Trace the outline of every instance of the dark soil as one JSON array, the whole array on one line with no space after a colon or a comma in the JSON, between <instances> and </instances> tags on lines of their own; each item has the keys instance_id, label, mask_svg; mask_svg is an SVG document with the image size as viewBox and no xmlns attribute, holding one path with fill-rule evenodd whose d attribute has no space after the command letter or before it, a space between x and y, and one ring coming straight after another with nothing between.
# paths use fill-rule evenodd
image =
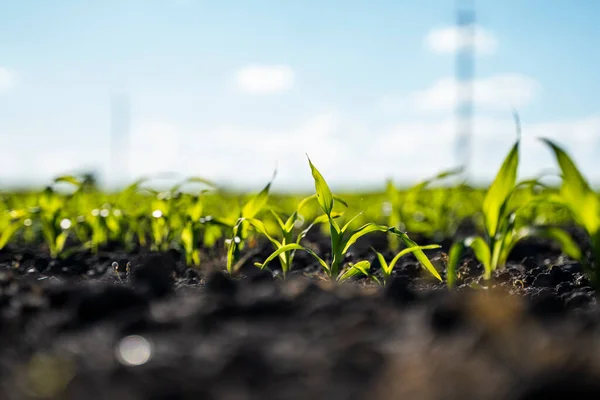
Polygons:
<instances>
[{"instance_id":1,"label":"dark soil","mask_svg":"<svg viewBox=\"0 0 600 400\"><path fill-rule=\"evenodd\" d=\"M224 266L224 258L203 259L204 270L186 269L178 253L155 254L143 250L129 255L115 250L101 255L76 254L65 260L52 261L39 249L8 248L0 253L0 400L27 399L371 399L600 399L600 318L595 294L580 265L563 257L558 250L545 242L523 242L513 253L507 269L496 272L491 283L481 280L481 267L467 253L460 268L460 285L452 291L430 278L410 255L400 262L390 285L383 290L363 279L342 285L330 285L307 254L297 252L296 271L283 283L251 266L254 261L262 261L273 249L267 244L258 248L241 270L243 276L233 280L218 272L202 272ZM350 260L371 259L375 271L379 268L368 247L382 244L364 239L350 256ZM325 253L328 244L324 237L312 236L310 240ZM443 255L434 251L429 253L443 275ZM117 274L111 266L114 261L120 266ZM129 261L130 274L124 270ZM387 260L394 255L385 251Z\"/></svg>"}]
</instances>

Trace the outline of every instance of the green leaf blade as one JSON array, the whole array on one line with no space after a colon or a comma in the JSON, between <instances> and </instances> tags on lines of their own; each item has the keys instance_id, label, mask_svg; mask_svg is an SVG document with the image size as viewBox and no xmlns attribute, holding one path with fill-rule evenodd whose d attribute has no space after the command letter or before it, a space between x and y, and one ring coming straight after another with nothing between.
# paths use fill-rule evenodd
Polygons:
<instances>
[{"instance_id":1,"label":"green leaf blade","mask_svg":"<svg viewBox=\"0 0 600 400\"><path fill-rule=\"evenodd\" d=\"M455 286L457 279L457 268L460 258L465 246L462 242L455 242L451 247L449 252L446 273L447 287L451 289Z\"/></svg>"},{"instance_id":2,"label":"green leaf blade","mask_svg":"<svg viewBox=\"0 0 600 400\"><path fill-rule=\"evenodd\" d=\"M315 185L316 194L318 202L325 214L330 215L333 209L334 199L331 191L327 183L324 178L318 170L307 156L311 170Z\"/></svg>"},{"instance_id":3,"label":"green leaf blade","mask_svg":"<svg viewBox=\"0 0 600 400\"><path fill-rule=\"evenodd\" d=\"M341 283L357 275L362 274L368 277L370 276L369 269L370 271L371 263L367 260L357 262L356 264L350 264L348 269L336 279L340 283Z\"/></svg>"},{"instance_id":4,"label":"green leaf blade","mask_svg":"<svg viewBox=\"0 0 600 400\"><path fill-rule=\"evenodd\" d=\"M476 258L481 262L484 267L484 279L489 280L491 277L492 270L491 259L491 251L488 245L483 238L477 236L465 239L465 246L471 248Z\"/></svg>"},{"instance_id":5,"label":"green leaf blade","mask_svg":"<svg viewBox=\"0 0 600 400\"><path fill-rule=\"evenodd\" d=\"M443 281L438 271L433 265L429 259L421 249L416 249L413 253L417 259L426 270L430 272L433 276L440 281ZM411 239L410 239L406 233L401 232L394 228L393 231L396 235L398 235L405 245L410 248L415 247L419 247L419 245Z\"/></svg>"},{"instance_id":6,"label":"green leaf blade","mask_svg":"<svg viewBox=\"0 0 600 400\"><path fill-rule=\"evenodd\" d=\"M589 184L580 172L574 162L562 148L548 139L542 139L552 150L562 172L563 178L560 194L578 222L583 225L590 234L595 234L600 229L600 202L595 192L590 188Z\"/></svg>"},{"instance_id":7,"label":"green leaf blade","mask_svg":"<svg viewBox=\"0 0 600 400\"><path fill-rule=\"evenodd\" d=\"M346 240L342 241L343 246L342 249L341 254L345 254L349 249L358 239L367 234L375 232L386 232L390 230L387 226L380 225L373 223L368 223L353 231Z\"/></svg>"},{"instance_id":8,"label":"green leaf blade","mask_svg":"<svg viewBox=\"0 0 600 400\"><path fill-rule=\"evenodd\" d=\"M512 191L516 183L517 175L517 171L519 160L519 142L516 142L509 153L506 157L501 167L487 192L483 202L483 211L487 233L491 238L496 235L501 212L503 205L506 199Z\"/></svg>"}]
</instances>

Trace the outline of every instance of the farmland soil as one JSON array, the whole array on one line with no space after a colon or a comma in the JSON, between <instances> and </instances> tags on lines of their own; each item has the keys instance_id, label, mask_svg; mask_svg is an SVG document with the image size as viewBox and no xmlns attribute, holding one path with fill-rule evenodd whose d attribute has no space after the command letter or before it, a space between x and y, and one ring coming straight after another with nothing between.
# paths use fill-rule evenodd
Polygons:
<instances>
[{"instance_id":1,"label":"farmland soil","mask_svg":"<svg viewBox=\"0 0 600 400\"><path fill-rule=\"evenodd\" d=\"M268 243L242 252L249 255L236 280L217 271L226 262L222 256L202 257L203 270L186 268L179 253L125 252L114 249L95 255L79 253L57 262L49 259L43 249L7 248L0 252L0 400L41 399L378 399L600 399L600 324L596 295L580 264L570 261L548 243L528 241L516 247L506 268L495 273L491 282L481 280L482 268L467 252L460 265L458 286L451 291L428 275L411 255L401 259L390 284L382 289L363 278L341 286L328 283L308 254L296 254L295 270L284 283L253 267L253 261L263 261L272 250ZM378 271L370 246L381 249L385 242L361 240L348 260L370 259ZM311 245L326 254L327 240L317 235L309 238ZM441 251L429 251L434 264L444 273L444 258ZM395 254L386 250L386 260Z\"/></svg>"}]
</instances>

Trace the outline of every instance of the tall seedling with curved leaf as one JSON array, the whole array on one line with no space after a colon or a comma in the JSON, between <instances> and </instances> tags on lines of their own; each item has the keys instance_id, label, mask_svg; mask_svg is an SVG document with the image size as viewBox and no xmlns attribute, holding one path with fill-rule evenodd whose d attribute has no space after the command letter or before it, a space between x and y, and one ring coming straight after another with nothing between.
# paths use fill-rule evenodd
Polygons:
<instances>
[{"instance_id":1,"label":"tall seedling with curved leaf","mask_svg":"<svg viewBox=\"0 0 600 400\"><path fill-rule=\"evenodd\" d=\"M482 209L484 220L485 235L469 237L452 245L451 252L454 257L450 257L448 264L448 275L447 280L450 286L455 282L456 263L462 250L466 247L470 247L473 251L476 258L480 261L484 268L484 279L490 279L493 271L504 264L517 236L514 231L514 210L508 210L508 204L511 194L516 190L517 171L519 160L519 140L512 147L495 178L488 190L483 202Z\"/></svg>"},{"instance_id":2,"label":"tall seedling with curved leaf","mask_svg":"<svg viewBox=\"0 0 600 400\"><path fill-rule=\"evenodd\" d=\"M572 215L576 223L583 227L590 238L591 244L592 258L591 263L584 257L579 246L572 241L561 242L563 250L571 257L581 262L585 267L594 285L600 288L600 201L596 192L592 190L590 186L568 154L557 144L548 139L540 139L551 149L562 172L562 182L558 197L553 197L553 201L566 207ZM570 238L567 233L555 228L558 233Z\"/></svg>"}]
</instances>

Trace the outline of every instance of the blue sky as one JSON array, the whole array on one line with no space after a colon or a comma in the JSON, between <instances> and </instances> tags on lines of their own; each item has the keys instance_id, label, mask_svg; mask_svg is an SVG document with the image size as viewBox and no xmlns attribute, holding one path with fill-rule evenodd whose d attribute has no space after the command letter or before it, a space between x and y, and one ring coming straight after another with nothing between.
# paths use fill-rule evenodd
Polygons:
<instances>
[{"instance_id":1,"label":"blue sky","mask_svg":"<svg viewBox=\"0 0 600 400\"><path fill-rule=\"evenodd\" d=\"M163 171L202 176L243 187L258 188L269 179L277 162L276 188L311 188L306 152L334 187L381 187L388 176L400 183L411 183L454 165L454 39L455 2L446 0L400 1L385 0L337 1L198 0L4 1L0 2L0 184L45 183L55 175L83 168L99 169L107 181L116 179L110 172L110 95L125 91L130 97L132 112L131 149L126 170L121 170L117 178L130 180L141 175ZM597 159L600 154L600 79L597 73L600 54L594 51L600 29L593 16L600 15L600 3L592 1L528 0L477 1L476 113L471 174L474 180L490 180L515 138L511 109L516 105L521 117L524 134L521 175L529 176L554 165L548 151L535 138L542 135L553 138L565 145L591 180L600 181Z\"/></svg>"}]
</instances>

